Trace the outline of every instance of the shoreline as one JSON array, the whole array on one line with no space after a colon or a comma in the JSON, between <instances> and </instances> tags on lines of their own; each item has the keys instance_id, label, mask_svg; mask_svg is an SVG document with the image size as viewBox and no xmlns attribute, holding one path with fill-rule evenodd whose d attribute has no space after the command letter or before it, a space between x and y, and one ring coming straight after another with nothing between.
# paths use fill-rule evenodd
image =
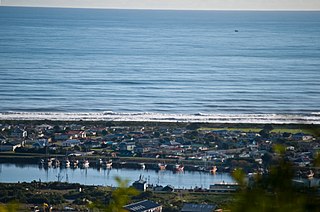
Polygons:
<instances>
[{"instance_id":1,"label":"shoreline","mask_svg":"<svg viewBox=\"0 0 320 212\"><path fill-rule=\"evenodd\" d=\"M59 121L103 121L126 122L135 122L178 123L206 123L229 124L295 124L313 124L315 125L320 124L320 113L302 114L204 114L200 113L196 114L175 114L153 113L118 113L109 111L107 112L92 112L88 113L82 112L77 113L57 112L0 112L0 120L5 121L38 121L42 120Z\"/></svg>"}]
</instances>

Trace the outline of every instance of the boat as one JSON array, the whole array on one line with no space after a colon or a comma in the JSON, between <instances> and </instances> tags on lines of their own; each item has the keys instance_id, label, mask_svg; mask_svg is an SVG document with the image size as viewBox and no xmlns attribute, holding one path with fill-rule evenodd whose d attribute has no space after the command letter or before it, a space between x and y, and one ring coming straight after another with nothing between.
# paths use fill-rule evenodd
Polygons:
<instances>
[{"instance_id":1,"label":"boat","mask_svg":"<svg viewBox=\"0 0 320 212\"><path fill-rule=\"evenodd\" d=\"M52 165L55 167L59 167L60 165L60 161L56 158L55 158L50 161L52 161Z\"/></svg>"},{"instance_id":2,"label":"boat","mask_svg":"<svg viewBox=\"0 0 320 212\"><path fill-rule=\"evenodd\" d=\"M199 171L205 171L206 169L206 167L202 166L198 166L197 169Z\"/></svg>"},{"instance_id":3,"label":"boat","mask_svg":"<svg viewBox=\"0 0 320 212\"><path fill-rule=\"evenodd\" d=\"M96 162L96 164L98 167L102 165L103 161L102 159L98 159Z\"/></svg>"},{"instance_id":4,"label":"boat","mask_svg":"<svg viewBox=\"0 0 320 212\"><path fill-rule=\"evenodd\" d=\"M109 161L104 160L101 165L103 167L108 168L106 169L111 169L112 167L112 160L107 160Z\"/></svg>"},{"instance_id":5,"label":"boat","mask_svg":"<svg viewBox=\"0 0 320 212\"><path fill-rule=\"evenodd\" d=\"M48 167L51 167L52 165L52 159L50 158L48 158L46 164L44 164Z\"/></svg>"},{"instance_id":6,"label":"boat","mask_svg":"<svg viewBox=\"0 0 320 212\"><path fill-rule=\"evenodd\" d=\"M43 159L41 159L39 163L40 166L44 166L45 164L45 160Z\"/></svg>"},{"instance_id":7,"label":"boat","mask_svg":"<svg viewBox=\"0 0 320 212\"><path fill-rule=\"evenodd\" d=\"M175 166L175 170L178 172L183 172L184 170L184 166L181 164L176 164Z\"/></svg>"},{"instance_id":8,"label":"boat","mask_svg":"<svg viewBox=\"0 0 320 212\"><path fill-rule=\"evenodd\" d=\"M71 165L74 169L75 168L78 166L79 161L78 160L75 160L71 161Z\"/></svg>"},{"instance_id":9,"label":"boat","mask_svg":"<svg viewBox=\"0 0 320 212\"><path fill-rule=\"evenodd\" d=\"M163 163L159 163L158 166L160 170L165 170L167 165Z\"/></svg>"},{"instance_id":10,"label":"boat","mask_svg":"<svg viewBox=\"0 0 320 212\"><path fill-rule=\"evenodd\" d=\"M210 173L215 174L217 170L217 167L215 166L214 165L210 171Z\"/></svg>"},{"instance_id":11,"label":"boat","mask_svg":"<svg viewBox=\"0 0 320 212\"><path fill-rule=\"evenodd\" d=\"M67 159L63 161L63 166L67 168L69 168L71 164L69 160Z\"/></svg>"},{"instance_id":12,"label":"boat","mask_svg":"<svg viewBox=\"0 0 320 212\"><path fill-rule=\"evenodd\" d=\"M145 164L143 163L139 163L139 166L142 168L140 169L145 169Z\"/></svg>"},{"instance_id":13,"label":"boat","mask_svg":"<svg viewBox=\"0 0 320 212\"><path fill-rule=\"evenodd\" d=\"M86 158L85 160L83 160L81 164L82 166L82 168L88 168L89 166L89 162Z\"/></svg>"}]
</instances>

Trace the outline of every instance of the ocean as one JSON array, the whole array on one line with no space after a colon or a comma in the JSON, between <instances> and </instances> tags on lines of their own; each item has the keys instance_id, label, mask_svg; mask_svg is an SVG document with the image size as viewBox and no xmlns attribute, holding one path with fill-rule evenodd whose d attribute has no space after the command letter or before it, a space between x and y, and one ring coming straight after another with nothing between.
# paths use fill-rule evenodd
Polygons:
<instances>
[{"instance_id":1,"label":"ocean","mask_svg":"<svg viewBox=\"0 0 320 212\"><path fill-rule=\"evenodd\" d=\"M320 114L320 12L263 12L235 11L183 11L76 9L0 7L0 112L45 112L78 113L112 111L116 113L196 114Z\"/></svg>"}]
</instances>

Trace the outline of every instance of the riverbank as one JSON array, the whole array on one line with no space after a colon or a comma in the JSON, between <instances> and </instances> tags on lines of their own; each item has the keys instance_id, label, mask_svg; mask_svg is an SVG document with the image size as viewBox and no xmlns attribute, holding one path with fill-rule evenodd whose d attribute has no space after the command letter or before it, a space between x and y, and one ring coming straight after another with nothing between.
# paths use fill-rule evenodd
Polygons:
<instances>
[{"instance_id":1,"label":"riverbank","mask_svg":"<svg viewBox=\"0 0 320 212\"><path fill-rule=\"evenodd\" d=\"M165 164L167 170L176 171L176 164L178 163L183 164L184 170L189 171L194 171L209 172L213 166L217 166L219 169L219 171L229 172L230 170L225 168L223 164L218 162L208 161L204 163L202 160L183 160L160 158L154 158L132 157L114 157L116 158L108 157L101 157L101 155L83 155L79 156L71 156L72 160L77 160L79 161L88 160L90 167L95 168L99 168L100 165L98 164L99 160L112 161L112 168L122 168L141 169L142 163L146 169L155 170L159 170L159 163ZM0 163L8 163L31 164L40 164L40 161L47 158L52 158L57 159L62 162L66 157L65 155L57 154L53 154L49 156L45 154L27 153L2 152L0 156Z\"/></svg>"},{"instance_id":2,"label":"riverbank","mask_svg":"<svg viewBox=\"0 0 320 212\"><path fill-rule=\"evenodd\" d=\"M112 187L87 186L79 184L75 184L56 182L45 183L45 182L34 181L30 183L0 183L0 191L2 195L0 197L0 202L7 203L13 200L17 201L20 207L20 211L28 211L33 210L36 208L43 208L44 202L53 208L53 211L62 211L69 209L75 211L86 211L90 203L98 203L105 205L109 203L113 189ZM142 201L140 200L148 199L163 205L163 211L180 211L184 202L201 203L212 204L216 205L220 208L227 208L228 206L234 198L234 194L215 194L208 192L204 192L184 190L175 192L157 192L149 191L143 192L132 198L132 202Z\"/></svg>"}]
</instances>

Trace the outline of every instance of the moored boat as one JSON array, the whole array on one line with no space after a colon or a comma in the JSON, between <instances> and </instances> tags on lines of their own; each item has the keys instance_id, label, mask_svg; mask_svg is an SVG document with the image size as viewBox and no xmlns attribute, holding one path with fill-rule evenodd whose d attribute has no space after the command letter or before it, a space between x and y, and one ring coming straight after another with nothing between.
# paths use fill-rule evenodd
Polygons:
<instances>
[{"instance_id":1,"label":"moored boat","mask_svg":"<svg viewBox=\"0 0 320 212\"><path fill-rule=\"evenodd\" d=\"M165 170L167 165L163 163L159 163L158 166L160 170Z\"/></svg>"},{"instance_id":2,"label":"moored boat","mask_svg":"<svg viewBox=\"0 0 320 212\"><path fill-rule=\"evenodd\" d=\"M217 167L215 166L214 165L210 171L210 173L215 174L217 170Z\"/></svg>"},{"instance_id":3,"label":"moored boat","mask_svg":"<svg viewBox=\"0 0 320 212\"><path fill-rule=\"evenodd\" d=\"M52 166L52 161L54 161L50 158L48 158L45 164L45 166L50 167Z\"/></svg>"},{"instance_id":4,"label":"moored boat","mask_svg":"<svg viewBox=\"0 0 320 212\"><path fill-rule=\"evenodd\" d=\"M180 172L184 171L184 166L181 164L176 164L175 166L175 170L178 172Z\"/></svg>"},{"instance_id":5,"label":"moored boat","mask_svg":"<svg viewBox=\"0 0 320 212\"><path fill-rule=\"evenodd\" d=\"M103 161L100 157L96 162L96 165L99 167L102 165Z\"/></svg>"},{"instance_id":6,"label":"moored boat","mask_svg":"<svg viewBox=\"0 0 320 212\"><path fill-rule=\"evenodd\" d=\"M69 168L71 164L69 160L70 159L65 159L63 162L63 166L67 168Z\"/></svg>"},{"instance_id":7,"label":"moored boat","mask_svg":"<svg viewBox=\"0 0 320 212\"><path fill-rule=\"evenodd\" d=\"M89 162L86 158L85 160L83 160L81 164L82 168L88 168L89 166Z\"/></svg>"},{"instance_id":8,"label":"moored boat","mask_svg":"<svg viewBox=\"0 0 320 212\"><path fill-rule=\"evenodd\" d=\"M101 165L101 166L105 168L110 169L112 168L112 160L107 160L109 161L105 160L104 160Z\"/></svg>"},{"instance_id":9,"label":"moored boat","mask_svg":"<svg viewBox=\"0 0 320 212\"><path fill-rule=\"evenodd\" d=\"M77 160L73 160L71 161L71 165L73 168L77 168L77 167L79 163L79 161Z\"/></svg>"},{"instance_id":10,"label":"moored boat","mask_svg":"<svg viewBox=\"0 0 320 212\"><path fill-rule=\"evenodd\" d=\"M139 163L139 166L142 168L140 169L145 169L145 164L143 163Z\"/></svg>"},{"instance_id":11,"label":"moored boat","mask_svg":"<svg viewBox=\"0 0 320 212\"><path fill-rule=\"evenodd\" d=\"M52 165L55 167L59 167L60 165L60 161L56 158L55 158L50 161L52 161Z\"/></svg>"}]
</instances>

